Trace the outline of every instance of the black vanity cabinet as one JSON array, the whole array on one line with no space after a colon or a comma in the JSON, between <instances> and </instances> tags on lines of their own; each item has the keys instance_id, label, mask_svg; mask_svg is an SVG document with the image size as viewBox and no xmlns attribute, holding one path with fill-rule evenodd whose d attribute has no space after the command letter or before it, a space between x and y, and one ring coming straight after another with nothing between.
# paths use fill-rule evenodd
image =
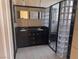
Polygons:
<instances>
[{"instance_id":1,"label":"black vanity cabinet","mask_svg":"<svg viewBox=\"0 0 79 59\"><path fill-rule=\"evenodd\" d=\"M35 45L47 44L48 42L48 28L39 27L42 28L40 29L42 30L38 29L38 27L34 28L30 27L32 28L21 27L17 27L16 30L16 40L17 46L18 48L30 46Z\"/></svg>"}]
</instances>

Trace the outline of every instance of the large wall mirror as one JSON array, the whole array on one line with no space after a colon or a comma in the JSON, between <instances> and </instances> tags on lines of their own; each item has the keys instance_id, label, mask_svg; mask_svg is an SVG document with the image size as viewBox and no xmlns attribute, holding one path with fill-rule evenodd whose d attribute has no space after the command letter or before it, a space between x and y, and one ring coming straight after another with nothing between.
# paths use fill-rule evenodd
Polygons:
<instances>
[{"instance_id":1,"label":"large wall mirror","mask_svg":"<svg viewBox=\"0 0 79 59\"><path fill-rule=\"evenodd\" d=\"M42 19L42 13L46 12L45 11L45 8L37 7L39 8L35 7L32 7L28 6L30 7L26 6L22 6L14 5L14 10L15 14L14 12L15 16L15 21L17 21L19 19L24 19L33 20L37 20Z\"/></svg>"},{"instance_id":2,"label":"large wall mirror","mask_svg":"<svg viewBox=\"0 0 79 59\"><path fill-rule=\"evenodd\" d=\"M18 27L32 27L32 26L45 26L48 27L48 25L49 24L48 21L49 21L49 17L48 17L49 15L46 16L45 14L47 13L45 12L46 11L46 8L43 7L21 6L21 5L14 5L14 17L15 19L14 20L15 20L15 27L19 26ZM49 11L47 11L49 13ZM47 17L48 17L48 18ZM47 19L46 18L47 18Z\"/></svg>"}]
</instances>

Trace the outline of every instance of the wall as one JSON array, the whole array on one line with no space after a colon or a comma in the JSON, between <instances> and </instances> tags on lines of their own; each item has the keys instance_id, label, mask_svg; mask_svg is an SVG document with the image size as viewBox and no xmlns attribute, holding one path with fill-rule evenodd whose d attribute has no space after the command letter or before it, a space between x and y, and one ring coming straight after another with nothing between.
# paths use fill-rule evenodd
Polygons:
<instances>
[{"instance_id":1,"label":"wall","mask_svg":"<svg viewBox=\"0 0 79 59\"><path fill-rule=\"evenodd\" d=\"M12 42L13 44L12 40L12 36L11 25L10 13L10 9L9 6L10 8L9 4L9 0L0 0L0 17L1 15L0 20L0 59L13 59L13 46Z\"/></svg>"},{"instance_id":2,"label":"wall","mask_svg":"<svg viewBox=\"0 0 79 59\"><path fill-rule=\"evenodd\" d=\"M43 26L42 23L42 21L37 19L38 20L34 19L36 20L28 19L20 19L22 20L18 20L16 23L16 27L26 27L39 26Z\"/></svg>"}]
</instances>

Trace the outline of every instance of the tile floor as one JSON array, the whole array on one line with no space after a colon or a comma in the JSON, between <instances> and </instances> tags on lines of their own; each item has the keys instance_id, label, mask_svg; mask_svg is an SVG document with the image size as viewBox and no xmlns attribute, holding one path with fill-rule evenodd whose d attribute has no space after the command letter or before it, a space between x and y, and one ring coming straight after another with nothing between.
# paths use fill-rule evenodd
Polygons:
<instances>
[{"instance_id":1,"label":"tile floor","mask_svg":"<svg viewBox=\"0 0 79 59\"><path fill-rule=\"evenodd\" d=\"M16 59L62 59L60 58L50 49L48 45L41 45L39 46L34 46L22 48L19 48L16 55Z\"/></svg>"}]
</instances>

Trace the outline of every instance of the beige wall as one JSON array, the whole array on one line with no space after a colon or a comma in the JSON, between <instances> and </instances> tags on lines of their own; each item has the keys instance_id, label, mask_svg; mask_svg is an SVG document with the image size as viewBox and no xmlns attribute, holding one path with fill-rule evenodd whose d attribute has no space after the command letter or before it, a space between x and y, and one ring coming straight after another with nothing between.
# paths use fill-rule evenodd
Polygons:
<instances>
[{"instance_id":1,"label":"beige wall","mask_svg":"<svg viewBox=\"0 0 79 59\"><path fill-rule=\"evenodd\" d=\"M17 21L15 27L26 27L39 26L43 26L42 20L37 20L39 19L35 20L37 19L34 20L30 19L21 19Z\"/></svg>"},{"instance_id":2,"label":"beige wall","mask_svg":"<svg viewBox=\"0 0 79 59\"><path fill-rule=\"evenodd\" d=\"M13 57L13 46L12 42L13 44L12 40L12 36L11 25L10 13L10 9L9 6L10 8L9 4L9 0L0 0L0 59L12 59Z\"/></svg>"},{"instance_id":3,"label":"beige wall","mask_svg":"<svg viewBox=\"0 0 79 59\"><path fill-rule=\"evenodd\" d=\"M79 15L76 15L74 28L73 38L71 51L71 59L78 59L78 21L77 16Z\"/></svg>"}]
</instances>

